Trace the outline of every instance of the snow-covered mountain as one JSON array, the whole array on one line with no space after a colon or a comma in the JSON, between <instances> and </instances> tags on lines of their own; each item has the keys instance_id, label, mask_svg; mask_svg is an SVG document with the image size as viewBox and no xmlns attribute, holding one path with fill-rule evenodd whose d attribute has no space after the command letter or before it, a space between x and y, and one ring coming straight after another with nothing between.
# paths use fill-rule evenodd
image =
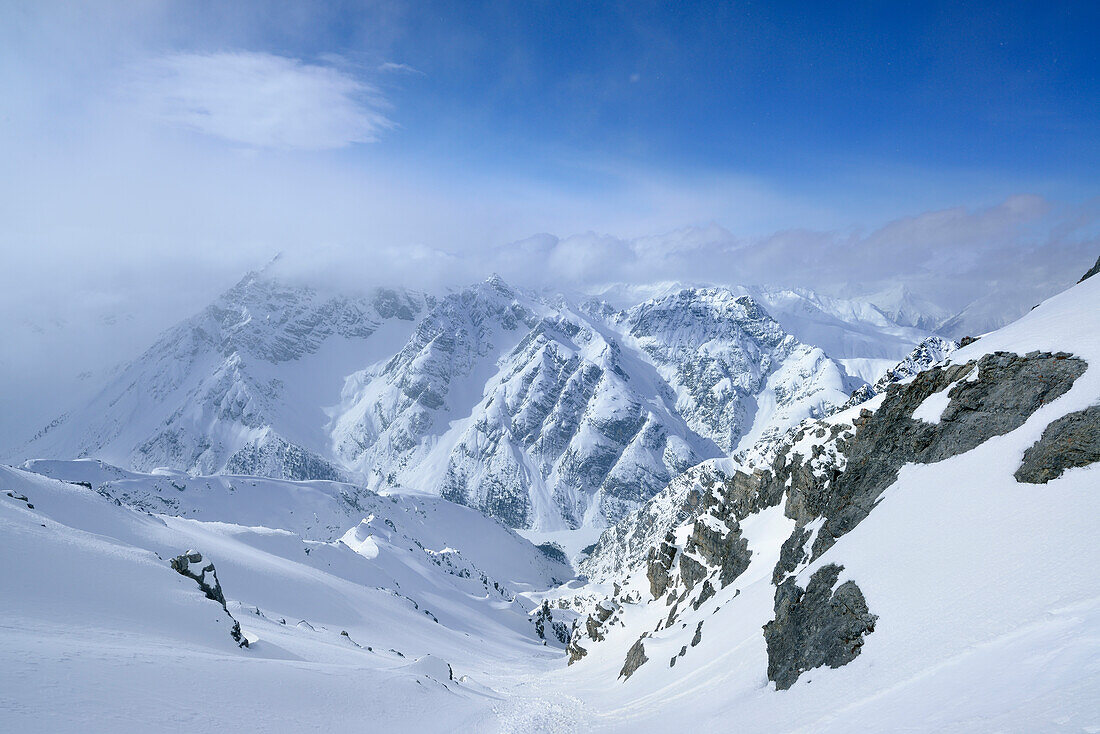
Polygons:
<instances>
[{"instance_id":1,"label":"snow-covered mountain","mask_svg":"<svg viewBox=\"0 0 1100 734\"><path fill-rule=\"evenodd\" d=\"M123 368L95 399L51 424L11 459L96 457L141 472L160 467L197 474L230 473L293 479L355 479L378 491L436 494L479 509L514 527L545 531L607 525L639 506L686 469L767 437L776 438L807 417L819 417L842 403L863 383L819 347L797 340L745 290L684 288L621 310L599 301L583 301L515 289L496 277L438 298L379 288L357 298L291 285L259 272L248 276L203 312L168 331L144 355ZM806 303L829 304L836 322L844 309L811 295L760 291L775 303L799 302L804 324L820 318ZM852 330L882 315L863 308L850 314ZM891 340L914 335L894 325Z\"/></svg>"},{"instance_id":2,"label":"snow-covered mountain","mask_svg":"<svg viewBox=\"0 0 1100 734\"><path fill-rule=\"evenodd\" d=\"M1096 472L1100 456L1100 279L1092 278L1049 300L1015 323L961 347L929 339L901 362L868 401L795 424L767 464L712 457L689 469L603 535L575 578L556 547L537 547L484 513L429 494L381 496L357 483L123 469L100 461L39 460L0 469L0 594L1 728L14 731L152 729L279 729L302 719L332 730L362 727L402 731L667 731L735 726L742 731L1089 730L1100 690L1100 587L1093 517L1100 511ZM584 373L589 363L618 377L603 388L618 399L650 392L634 386L645 375L665 386L663 421L679 415L685 429L697 400L681 379L676 351L685 332L713 337L717 344L693 354L717 374L743 354L784 355L792 339L734 293L669 294L637 309L570 308L506 290L482 296L516 316L513 331L499 308L486 308L477 337L449 350L493 367L476 402L481 418L493 415L512 446L525 447L518 426L546 425L536 387L554 375ZM426 389L444 383L417 380L416 358L434 354L417 326L404 344L426 344L392 373ZM391 357L352 384L366 386L398 358ZM441 402L456 396L466 373L455 371ZM676 313L699 311L687 323L662 314L680 298ZM599 400L582 411L611 415ZM730 383L728 402L744 398Z\"/></svg>"},{"instance_id":3,"label":"snow-covered mountain","mask_svg":"<svg viewBox=\"0 0 1100 734\"><path fill-rule=\"evenodd\" d=\"M835 731L923 728L938 730L1073 730L1090 722L1100 676L1088 660L1100 653L1095 632L1100 621L1100 584L1078 572L1099 562L1089 517L1100 507L1096 490L1100 443L1100 340L1100 283L1086 280L1015 322L956 350L953 344L925 342L868 401L799 427L768 465L744 466L732 460L709 461L687 473L605 535L582 566L594 581L585 587L556 590L554 603L584 616L569 644L574 692L584 698L604 689L611 710L647 709L646 726L669 731L687 719L716 723L736 712L738 728L748 731L800 730Z\"/></svg>"},{"instance_id":4,"label":"snow-covered mountain","mask_svg":"<svg viewBox=\"0 0 1100 734\"><path fill-rule=\"evenodd\" d=\"M905 284L898 284L867 296L866 300L872 303L891 321L896 324L931 332L953 315L949 310L916 295Z\"/></svg>"},{"instance_id":5,"label":"snow-covered mountain","mask_svg":"<svg viewBox=\"0 0 1100 734\"><path fill-rule=\"evenodd\" d=\"M766 310L785 331L804 343L819 347L832 357L841 360L855 359L897 361L950 314L943 309L916 297L902 289L860 298L842 298L824 295L808 289L737 285L728 288L733 294L749 296ZM626 311L644 301L657 301L685 290L705 290L715 286L668 282L644 286L619 284L600 290L598 299ZM899 301L894 297L899 293L906 297Z\"/></svg>"},{"instance_id":6,"label":"snow-covered mountain","mask_svg":"<svg viewBox=\"0 0 1100 734\"><path fill-rule=\"evenodd\" d=\"M514 526L546 531L615 521L698 461L720 455L751 432L777 430L844 400L853 385L839 365L790 336L753 301L720 289L684 290L623 312L596 301L577 308L564 298L541 297L515 290L496 278L443 298L422 320L410 341L384 366L349 379L334 432L336 451L346 465L368 474L372 487L433 492L477 508Z\"/></svg>"},{"instance_id":7,"label":"snow-covered mountain","mask_svg":"<svg viewBox=\"0 0 1100 734\"><path fill-rule=\"evenodd\" d=\"M141 356L120 369L93 399L47 425L11 458L64 458L93 457L141 471L163 466L198 473L226 472L291 478L341 479L346 473L328 457L324 409L339 391L345 375L388 355L408 334L426 303L422 295L381 288L361 297L327 294L252 273L197 315L168 330Z\"/></svg>"}]
</instances>

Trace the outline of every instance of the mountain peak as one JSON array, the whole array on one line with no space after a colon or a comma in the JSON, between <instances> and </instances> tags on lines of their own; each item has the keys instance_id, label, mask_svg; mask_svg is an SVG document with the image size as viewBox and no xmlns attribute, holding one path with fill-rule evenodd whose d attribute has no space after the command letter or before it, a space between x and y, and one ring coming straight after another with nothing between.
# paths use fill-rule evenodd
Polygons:
<instances>
[{"instance_id":1,"label":"mountain peak","mask_svg":"<svg viewBox=\"0 0 1100 734\"><path fill-rule=\"evenodd\" d=\"M1100 257L1098 257L1096 262L1081 278L1078 283L1082 282L1100 272Z\"/></svg>"},{"instance_id":2,"label":"mountain peak","mask_svg":"<svg viewBox=\"0 0 1100 734\"><path fill-rule=\"evenodd\" d=\"M484 283L495 288L503 291L512 292L512 288L508 284L499 274L494 272L489 277L485 279Z\"/></svg>"}]
</instances>

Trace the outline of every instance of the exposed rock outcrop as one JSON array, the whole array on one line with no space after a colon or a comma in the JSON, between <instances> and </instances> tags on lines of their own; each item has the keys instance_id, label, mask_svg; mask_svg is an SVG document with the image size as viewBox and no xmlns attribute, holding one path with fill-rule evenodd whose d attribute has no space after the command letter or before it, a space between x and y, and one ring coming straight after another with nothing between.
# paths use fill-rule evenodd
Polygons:
<instances>
[{"instance_id":1,"label":"exposed rock outcrop","mask_svg":"<svg viewBox=\"0 0 1100 734\"><path fill-rule=\"evenodd\" d=\"M29 509L34 509L34 504L30 502L27 495L10 490L5 490L4 493L6 496L24 504Z\"/></svg>"},{"instance_id":2,"label":"exposed rock outcrop","mask_svg":"<svg viewBox=\"0 0 1100 734\"><path fill-rule=\"evenodd\" d=\"M697 552L708 565L720 568L719 580L723 588L743 572L748 567L751 557L747 540L743 538L739 523L731 518L723 520L713 514L708 513L700 517L695 524L687 542L686 553Z\"/></svg>"},{"instance_id":3,"label":"exposed rock outcrop","mask_svg":"<svg viewBox=\"0 0 1100 734\"><path fill-rule=\"evenodd\" d=\"M886 390L889 385L906 381L918 374L946 360L961 344L937 335L933 335L926 338L895 366L887 370L885 374L872 385L860 386L841 408L848 408L866 401Z\"/></svg>"},{"instance_id":4,"label":"exposed rock outcrop","mask_svg":"<svg viewBox=\"0 0 1100 734\"><path fill-rule=\"evenodd\" d=\"M651 548L647 560L647 575L650 585L651 592L654 598L658 598L663 595L670 581L670 571L677 552L674 535L670 531L658 547Z\"/></svg>"},{"instance_id":5,"label":"exposed rock outcrop","mask_svg":"<svg viewBox=\"0 0 1100 734\"><path fill-rule=\"evenodd\" d=\"M541 606L534 614L533 621L536 633L540 639L548 640L553 639L565 646L569 643L571 630L564 621L555 619L553 611L550 606L548 601L544 600Z\"/></svg>"},{"instance_id":6,"label":"exposed rock outcrop","mask_svg":"<svg viewBox=\"0 0 1100 734\"><path fill-rule=\"evenodd\" d=\"M1078 282L1079 283L1099 273L1100 273L1100 258L1099 256L1096 262L1081 278Z\"/></svg>"},{"instance_id":7,"label":"exposed rock outcrop","mask_svg":"<svg viewBox=\"0 0 1100 734\"><path fill-rule=\"evenodd\" d=\"M191 549L186 552L170 560L170 567L180 574L194 580L207 598L220 604L232 623L230 634L234 641L241 647L248 647L249 643L242 633L239 623L228 610L223 592L213 562L208 563L204 566L199 566L203 561L202 554Z\"/></svg>"},{"instance_id":8,"label":"exposed rock outcrop","mask_svg":"<svg viewBox=\"0 0 1100 734\"><path fill-rule=\"evenodd\" d=\"M798 522L797 534L815 518L825 518L813 541L809 560L817 558L869 514L883 491L896 480L899 468L907 463L934 463L971 450L994 436L1002 435L1021 426L1038 408L1064 394L1087 368L1085 362L1070 355L1033 352L1024 356L998 351L971 363L932 368L903 385L891 385L881 406L873 413L864 413L852 438L837 438L838 461L825 465L793 455L793 459L776 467L780 478L792 478L785 512ZM914 412L932 395L948 389L946 405L935 424L913 418ZM799 554L785 553L787 560Z\"/></svg>"},{"instance_id":9,"label":"exposed rock outcrop","mask_svg":"<svg viewBox=\"0 0 1100 734\"><path fill-rule=\"evenodd\" d=\"M673 563L678 560L680 578L689 590L708 576L713 568L720 569L718 580L723 588L743 572L751 558L751 552L741 532L739 521L760 510L779 504L782 499L784 487L771 471L757 470L750 473L738 469L726 474L707 470L705 482L687 492L679 507L672 516L683 521L695 515L696 521L681 553L677 546L675 536L670 527L660 545L651 548L646 559L647 575L654 598L661 598L673 579Z\"/></svg>"},{"instance_id":10,"label":"exposed rock outcrop","mask_svg":"<svg viewBox=\"0 0 1100 734\"><path fill-rule=\"evenodd\" d=\"M581 646L579 643L580 638L575 629L566 648L568 659L568 666L577 662L587 655L587 649Z\"/></svg>"},{"instance_id":11,"label":"exposed rock outcrop","mask_svg":"<svg viewBox=\"0 0 1100 734\"><path fill-rule=\"evenodd\" d=\"M777 589L774 608L776 617L764 626L768 655L768 678L776 683L777 691L790 688L802 672L825 665L836 668L849 663L859 655L865 635L874 631L877 616L870 613L863 595L854 581L847 581L833 589L843 568L831 563L814 573L805 589L797 586L793 578L789 578Z\"/></svg>"},{"instance_id":12,"label":"exposed rock outcrop","mask_svg":"<svg viewBox=\"0 0 1100 734\"><path fill-rule=\"evenodd\" d=\"M1100 405L1093 405L1086 409L1068 414L1048 425L1040 439L1025 452L1021 465L1014 474L1017 481L1031 483L1045 483L1060 476L1067 468L1087 466L1100 460Z\"/></svg>"},{"instance_id":13,"label":"exposed rock outcrop","mask_svg":"<svg viewBox=\"0 0 1100 734\"><path fill-rule=\"evenodd\" d=\"M644 649L643 641L647 635L643 634L631 647L628 651L624 664L618 676L627 680L642 664L649 662Z\"/></svg>"}]
</instances>

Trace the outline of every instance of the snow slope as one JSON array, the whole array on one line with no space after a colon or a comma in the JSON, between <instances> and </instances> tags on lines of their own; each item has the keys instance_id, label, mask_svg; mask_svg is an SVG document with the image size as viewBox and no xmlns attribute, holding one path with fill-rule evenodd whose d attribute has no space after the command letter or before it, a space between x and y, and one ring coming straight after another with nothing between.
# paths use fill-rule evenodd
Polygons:
<instances>
[{"instance_id":1,"label":"snow slope","mask_svg":"<svg viewBox=\"0 0 1100 734\"><path fill-rule=\"evenodd\" d=\"M293 515L310 511L312 487L304 484L298 503L283 494L268 527L189 518L217 514L232 506L230 490L216 487L192 502L203 507L184 516L154 515L117 503L115 493L133 493L133 483L147 482L149 495L160 493L152 478L131 474L99 484L96 476L121 473L87 461L77 465L49 467L54 473L85 476L96 490L13 468L0 467L0 504L0 539L7 568L0 582L0 671L0 728L13 731L177 730L231 726L253 730L283 729L292 720L400 728L413 717L424 730L445 731L464 716L492 705L499 696L480 683L558 656L537 637L529 613L533 606L516 592L546 588L569 573L509 530L471 510L437 499L359 497L365 517L336 542L278 528L298 524ZM240 649L229 635L230 620L219 604L202 596L196 583L173 571L166 560L193 547L214 563L232 613L251 645ZM288 482L253 479L263 491Z\"/></svg>"},{"instance_id":2,"label":"snow slope","mask_svg":"<svg viewBox=\"0 0 1100 734\"><path fill-rule=\"evenodd\" d=\"M676 552L664 589L654 593L653 555L595 582L567 578L569 571L494 519L431 495L379 496L351 483L130 471L94 461L36 461L0 472L0 730L35 731L364 729L394 731L707 731L1090 731L1100 725L1100 585L1093 519L1100 510L1098 465L1073 467L1042 485L1015 480L1022 458L1054 421L1100 403L1100 279L1091 279L1048 301L1020 320L949 355L948 363L893 385L863 404L805 423L767 471L791 480L774 482L725 458L678 479L651 504L689 504L659 541ZM954 411L954 390L966 388L1015 409L1022 396L999 389L988 355L1001 351L1034 360L1088 365L1015 425L934 462L907 462L855 522L837 527L831 504L820 511L806 492L842 487L861 432L901 404L922 427L968 420ZM774 657L761 627L778 621L776 583L808 589L820 571L842 565L835 589L855 585L875 621L845 665L804 666L789 687L777 691L768 671ZM227 603L224 609L168 563L191 548L215 565ZM535 622L577 623L568 650L586 649L571 666L553 634L538 637ZM249 647L233 642L230 615L239 623ZM923 396L937 374L952 381ZM1073 355L1027 356L1036 350Z\"/></svg>"},{"instance_id":3,"label":"snow slope","mask_svg":"<svg viewBox=\"0 0 1100 734\"><path fill-rule=\"evenodd\" d=\"M1092 520L1100 509L1098 465L1069 469L1043 486L1018 482L1013 475L1023 456L1053 420L1100 403L1100 283L1085 282L1041 305L1022 319L950 355L950 363L962 365L994 352L1066 351L1090 365L1066 393L1038 408L1021 426L937 463L905 465L868 515L815 559L797 566L793 581L803 589L816 572L833 563L842 567L839 582L854 581L877 619L856 658L839 668L814 668L803 673L789 690L778 691L768 679L769 653L761 627L773 619L773 571L795 523L780 504L754 511L738 523L752 557L746 570L695 608L689 603L701 596L698 580L690 590L674 577L674 592L684 591L677 606L653 601L644 565L630 570L616 595L605 585L554 591L573 608L593 609L589 600L613 596L619 611L601 627L606 641L576 638L588 651L577 663L538 682L544 690L566 690L584 700L602 701L593 729L644 728L669 732L689 722L704 729L728 724L742 731L1091 731L1097 727L1100 696L1100 583L1090 569L1100 563ZM826 419L825 426L852 426L864 409L878 410L885 396ZM619 670L641 634L647 660L624 682ZM678 527L673 544L684 554L696 517ZM796 448L807 456L817 440L811 430ZM675 624L664 627L671 611L677 614ZM821 532L821 523L809 523L811 533Z\"/></svg>"}]
</instances>

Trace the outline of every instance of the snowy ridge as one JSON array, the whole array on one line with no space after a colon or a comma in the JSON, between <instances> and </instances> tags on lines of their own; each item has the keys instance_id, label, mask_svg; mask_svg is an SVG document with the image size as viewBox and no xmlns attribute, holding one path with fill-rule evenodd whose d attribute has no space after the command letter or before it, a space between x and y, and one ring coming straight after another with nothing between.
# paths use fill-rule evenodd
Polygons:
<instances>
[{"instance_id":1,"label":"snowy ridge","mask_svg":"<svg viewBox=\"0 0 1100 734\"><path fill-rule=\"evenodd\" d=\"M347 465L369 473L370 486L389 491L432 492L478 508L512 526L542 531L603 525L614 522L652 496L672 478L703 459L716 457L754 430L760 435L778 433L845 400L854 383L836 362L790 336L752 300L721 289L688 290L620 312L594 301L577 310L562 297L544 298L512 289L496 278L444 298L422 321L412 339L383 368L350 378L334 433L336 449Z\"/></svg>"},{"instance_id":2,"label":"snowy ridge","mask_svg":"<svg viewBox=\"0 0 1100 734\"><path fill-rule=\"evenodd\" d=\"M336 389L353 364L373 359L371 336L411 321L424 306L421 296L380 288L364 299L322 294L309 288L286 285L253 272L198 315L167 331L146 353L123 368L90 403L46 427L18 452L21 457L65 458L94 457L142 471L164 466L205 475L222 470L290 478L344 479L343 469L324 457L324 416L317 383Z\"/></svg>"},{"instance_id":3,"label":"snowy ridge","mask_svg":"<svg viewBox=\"0 0 1100 734\"><path fill-rule=\"evenodd\" d=\"M377 492L435 494L477 508L511 526L542 532L602 527L621 519L694 464L784 433L804 419L835 410L861 382L819 348L794 338L750 296L719 288L676 290L623 311L593 300L578 308L566 298L517 290L495 277L437 299L381 288L359 299L289 285L263 273L251 274L202 313L167 332L147 353L129 365L88 405L76 409L17 453L15 459L94 457L141 472L163 467L200 476L220 473L294 479L362 482ZM800 293L798 302L824 304L840 315L841 305ZM788 297L769 290L771 300Z\"/></svg>"},{"instance_id":4,"label":"snowy ridge","mask_svg":"<svg viewBox=\"0 0 1100 734\"><path fill-rule=\"evenodd\" d=\"M662 493L614 530L626 538L638 527L668 529L643 557L626 562L611 542L583 563L599 583L555 591L556 602L585 616L569 645L574 671L562 675L583 698L618 678L606 704L616 710L643 708L634 722L671 730L689 710L698 721L718 722L736 710L740 727L749 731L895 729L917 712L932 728L987 731L990 726L1040 730L1089 725L1089 703L1100 688L1096 667L1081 664L1099 651L1092 631L1100 621L1100 586L1077 575L1075 559L1098 560L1087 515L1095 511L1100 393L1099 284L1086 282L1038 307L1019 321L950 354L948 360L890 385L871 400L806 426L789 440L769 468L751 475L731 464ZM1080 448L1066 452L1057 431L1076 430ZM666 705L654 704L659 692L679 691ZM789 692L779 697L764 676Z\"/></svg>"}]
</instances>

